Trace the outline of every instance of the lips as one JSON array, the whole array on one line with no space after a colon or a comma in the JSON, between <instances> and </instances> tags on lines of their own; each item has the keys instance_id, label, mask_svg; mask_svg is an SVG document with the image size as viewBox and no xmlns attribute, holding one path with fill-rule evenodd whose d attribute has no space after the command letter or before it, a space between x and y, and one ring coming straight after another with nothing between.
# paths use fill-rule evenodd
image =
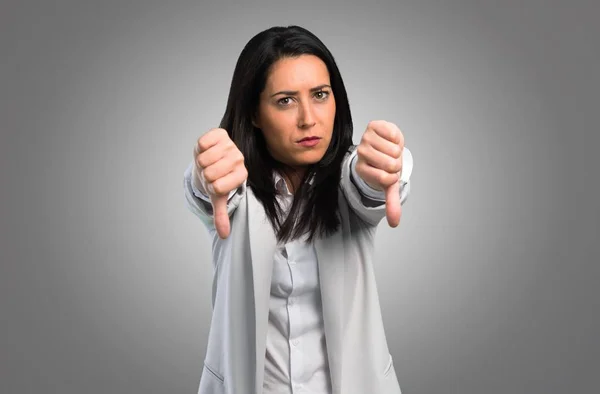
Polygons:
<instances>
[{"instance_id":1,"label":"lips","mask_svg":"<svg viewBox=\"0 0 600 394\"><path fill-rule=\"evenodd\" d=\"M306 137L298 141L298 142L302 142L307 141L316 140L320 139L320 137L312 136L308 136L310 137Z\"/></svg>"}]
</instances>

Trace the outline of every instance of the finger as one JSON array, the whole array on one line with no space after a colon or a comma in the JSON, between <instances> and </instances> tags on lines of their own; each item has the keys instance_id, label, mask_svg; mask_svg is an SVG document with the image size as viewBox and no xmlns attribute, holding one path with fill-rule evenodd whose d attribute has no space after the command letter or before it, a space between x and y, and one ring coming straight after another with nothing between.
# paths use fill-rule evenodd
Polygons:
<instances>
[{"instance_id":1,"label":"finger","mask_svg":"<svg viewBox=\"0 0 600 394\"><path fill-rule=\"evenodd\" d=\"M227 211L227 205L228 195L211 195L211 202L213 209L214 222L215 228L220 238L224 239L228 237L230 232L230 224L229 217Z\"/></svg>"},{"instance_id":2,"label":"finger","mask_svg":"<svg viewBox=\"0 0 600 394\"><path fill-rule=\"evenodd\" d=\"M399 176L396 172L391 174L386 171L375 168L364 162L359 161L356 166L356 170L359 176L372 187L372 185L381 185L381 189L374 187L375 189L380 190L384 190L395 183L399 181Z\"/></svg>"},{"instance_id":3,"label":"finger","mask_svg":"<svg viewBox=\"0 0 600 394\"><path fill-rule=\"evenodd\" d=\"M211 147L195 156L196 165L200 168L204 169L208 167L218 161L222 159L229 153L229 149L224 148L222 145L218 144Z\"/></svg>"},{"instance_id":4,"label":"finger","mask_svg":"<svg viewBox=\"0 0 600 394\"><path fill-rule=\"evenodd\" d=\"M390 186L386 190L386 216L388 223L391 227L397 227L400 221L402 210L399 193L400 189L400 184L401 183L397 182Z\"/></svg>"},{"instance_id":5,"label":"finger","mask_svg":"<svg viewBox=\"0 0 600 394\"><path fill-rule=\"evenodd\" d=\"M385 122L385 127L381 129L381 133L385 134L385 138L390 141L403 147L404 145L404 138L403 134L399 128L395 124L391 122Z\"/></svg>"},{"instance_id":6,"label":"finger","mask_svg":"<svg viewBox=\"0 0 600 394\"><path fill-rule=\"evenodd\" d=\"M375 168L380 169L386 171L390 173L396 173L401 170L402 162L400 158L395 158L388 155L377 150L373 147L367 144L362 144L357 148L359 149L358 153L362 159Z\"/></svg>"},{"instance_id":7,"label":"finger","mask_svg":"<svg viewBox=\"0 0 600 394\"><path fill-rule=\"evenodd\" d=\"M224 195L228 196L231 191L239 187L247 178L247 170L243 167L238 169L237 169L211 183L208 183L207 186L211 195Z\"/></svg>"},{"instance_id":8,"label":"finger","mask_svg":"<svg viewBox=\"0 0 600 394\"><path fill-rule=\"evenodd\" d=\"M208 183L212 183L221 178L234 171L237 165L235 161L229 157L225 157L212 164L205 168L202 172L205 179Z\"/></svg>"},{"instance_id":9,"label":"finger","mask_svg":"<svg viewBox=\"0 0 600 394\"><path fill-rule=\"evenodd\" d=\"M213 128L201 136L197 141L195 149L194 148L195 156L198 154L203 152L207 150L218 143L226 137L228 137L227 131L221 128Z\"/></svg>"},{"instance_id":10,"label":"finger","mask_svg":"<svg viewBox=\"0 0 600 394\"><path fill-rule=\"evenodd\" d=\"M213 207L213 213L215 228L220 238L224 239L228 237L230 232L230 223L227 211L227 205L230 191L233 190L243 183L247 177L247 172L245 168L235 171L216 181L209 186L211 199L211 203Z\"/></svg>"},{"instance_id":11,"label":"finger","mask_svg":"<svg viewBox=\"0 0 600 394\"><path fill-rule=\"evenodd\" d=\"M373 121L369 123L369 127L374 131L380 136L387 140L397 144L404 144L404 139L402 133L398 127L394 124L390 122L384 121Z\"/></svg>"},{"instance_id":12,"label":"finger","mask_svg":"<svg viewBox=\"0 0 600 394\"><path fill-rule=\"evenodd\" d=\"M371 146L376 150L385 154L393 158L400 158L402 152L403 146L388 140L382 137L376 133L368 133L363 138L365 143Z\"/></svg>"}]
</instances>

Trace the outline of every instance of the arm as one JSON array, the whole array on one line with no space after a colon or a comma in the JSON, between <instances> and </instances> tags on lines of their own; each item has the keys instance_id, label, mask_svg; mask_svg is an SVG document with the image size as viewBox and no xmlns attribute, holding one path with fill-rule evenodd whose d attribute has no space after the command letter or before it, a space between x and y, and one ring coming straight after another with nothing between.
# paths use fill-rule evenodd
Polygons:
<instances>
[{"instance_id":1,"label":"arm","mask_svg":"<svg viewBox=\"0 0 600 394\"><path fill-rule=\"evenodd\" d=\"M377 226L381 219L386 216L385 203L385 193L372 188L363 180L358 175L355 170L357 150L355 145L346 157L342 165L342 174L340 184L343 192L350 206L357 215L371 226ZM405 202L410 194L410 178L413 166L413 160L411 152L405 146L402 156L402 171L400 181L400 201L402 206Z\"/></svg>"}]
</instances>

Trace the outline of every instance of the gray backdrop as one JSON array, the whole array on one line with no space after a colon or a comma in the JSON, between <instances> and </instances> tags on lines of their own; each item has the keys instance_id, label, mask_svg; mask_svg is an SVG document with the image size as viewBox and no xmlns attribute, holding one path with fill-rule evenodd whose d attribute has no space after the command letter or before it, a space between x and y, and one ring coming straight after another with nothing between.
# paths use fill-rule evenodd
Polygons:
<instances>
[{"instance_id":1,"label":"gray backdrop","mask_svg":"<svg viewBox=\"0 0 600 394\"><path fill-rule=\"evenodd\" d=\"M198 136L217 125L223 113L235 62L245 43L256 33L273 25L300 24L317 34L335 55L349 92L357 144L369 120L384 119L398 124L415 159L412 188L399 228L392 229L382 220L376 242L378 283L389 343L404 394L469 393L598 393L600 365L599 164L594 155L598 145L600 5L593 1L474 1L355 2L283 1L206 4L194 2L107 1L3 2L0 8L0 162L0 393L196 393L210 320L211 243L201 221L184 207L182 178Z\"/></svg>"}]
</instances>

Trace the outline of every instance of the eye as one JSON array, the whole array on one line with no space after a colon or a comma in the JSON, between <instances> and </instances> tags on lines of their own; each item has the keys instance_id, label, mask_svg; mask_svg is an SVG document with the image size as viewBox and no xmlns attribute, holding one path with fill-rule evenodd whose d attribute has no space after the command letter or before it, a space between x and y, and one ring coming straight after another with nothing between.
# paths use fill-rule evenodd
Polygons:
<instances>
[{"instance_id":1,"label":"eye","mask_svg":"<svg viewBox=\"0 0 600 394\"><path fill-rule=\"evenodd\" d=\"M290 100L292 99L289 97L285 97L277 101L277 104L281 106L287 106L289 104L289 99ZM288 100L288 101L284 101L287 100Z\"/></svg>"},{"instance_id":2,"label":"eye","mask_svg":"<svg viewBox=\"0 0 600 394\"><path fill-rule=\"evenodd\" d=\"M321 96L316 98L320 100L324 100L329 96L329 92L325 91L319 91L315 93L315 96L319 95Z\"/></svg>"}]
</instances>

